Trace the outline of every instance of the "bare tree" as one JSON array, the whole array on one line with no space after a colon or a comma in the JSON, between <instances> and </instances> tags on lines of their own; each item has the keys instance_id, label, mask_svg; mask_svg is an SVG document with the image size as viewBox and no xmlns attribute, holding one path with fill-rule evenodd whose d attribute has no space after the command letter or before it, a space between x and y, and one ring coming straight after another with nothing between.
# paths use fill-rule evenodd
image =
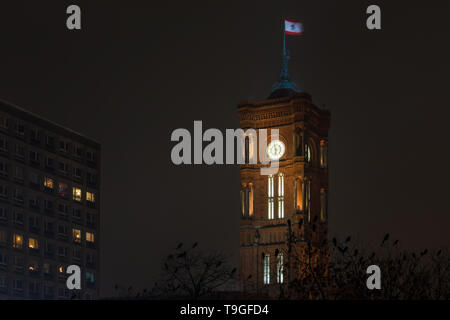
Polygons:
<instances>
[{"instance_id":1,"label":"bare tree","mask_svg":"<svg viewBox=\"0 0 450 320\"><path fill-rule=\"evenodd\" d=\"M163 271L162 280L155 286L161 296L170 297L188 297L192 299L197 299L202 296L210 294L233 279L236 273L236 268L231 268L227 262L225 255L219 252L208 253L204 253L198 249L197 243L195 243L189 248L185 248L181 242L174 250L174 252L168 255L163 264Z\"/></svg>"}]
</instances>

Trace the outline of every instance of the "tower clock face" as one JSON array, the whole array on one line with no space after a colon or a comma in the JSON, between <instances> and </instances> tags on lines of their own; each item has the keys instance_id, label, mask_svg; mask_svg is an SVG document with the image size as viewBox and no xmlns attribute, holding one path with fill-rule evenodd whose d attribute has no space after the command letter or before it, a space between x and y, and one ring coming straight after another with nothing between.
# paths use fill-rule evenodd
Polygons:
<instances>
[{"instance_id":1,"label":"tower clock face","mask_svg":"<svg viewBox=\"0 0 450 320\"><path fill-rule=\"evenodd\" d=\"M267 147L266 151L268 156L271 160L278 160L284 155L285 151L285 146L283 142L279 140L274 140L270 142L270 143Z\"/></svg>"}]
</instances>

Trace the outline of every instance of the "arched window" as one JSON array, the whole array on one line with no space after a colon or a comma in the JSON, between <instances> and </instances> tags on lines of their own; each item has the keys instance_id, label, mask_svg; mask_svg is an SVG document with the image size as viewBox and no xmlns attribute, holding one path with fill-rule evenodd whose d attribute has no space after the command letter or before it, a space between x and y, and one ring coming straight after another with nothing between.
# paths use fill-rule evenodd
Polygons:
<instances>
[{"instance_id":1,"label":"arched window","mask_svg":"<svg viewBox=\"0 0 450 320\"><path fill-rule=\"evenodd\" d=\"M306 211L307 217L307 221L310 222L311 220L311 180L307 178L304 178L303 183L303 211Z\"/></svg>"},{"instance_id":2,"label":"arched window","mask_svg":"<svg viewBox=\"0 0 450 320\"><path fill-rule=\"evenodd\" d=\"M304 153L305 160L307 163L311 163L312 161L312 153L310 145L307 142L305 145L305 155Z\"/></svg>"},{"instance_id":3,"label":"arched window","mask_svg":"<svg viewBox=\"0 0 450 320\"><path fill-rule=\"evenodd\" d=\"M264 280L264 284L270 284L270 255L268 254L264 254L263 263Z\"/></svg>"},{"instance_id":4,"label":"arched window","mask_svg":"<svg viewBox=\"0 0 450 320\"><path fill-rule=\"evenodd\" d=\"M278 218L284 218L284 177L283 173L280 173L278 176Z\"/></svg>"},{"instance_id":5,"label":"arched window","mask_svg":"<svg viewBox=\"0 0 450 320\"><path fill-rule=\"evenodd\" d=\"M320 143L320 164L321 168L327 168L328 149L328 145L327 141L323 140L321 140Z\"/></svg>"},{"instance_id":6,"label":"arched window","mask_svg":"<svg viewBox=\"0 0 450 320\"><path fill-rule=\"evenodd\" d=\"M274 219L274 179L273 175L269 175L268 178L268 219Z\"/></svg>"},{"instance_id":7,"label":"arched window","mask_svg":"<svg viewBox=\"0 0 450 320\"><path fill-rule=\"evenodd\" d=\"M284 266L283 257L283 253L279 253L277 257L277 283L283 283L284 279L283 280Z\"/></svg>"},{"instance_id":8,"label":"arched window","mask_svg":"<svg viewBox=\"0 0 450 320\"><path fill-rule=\"evenodd\" d=\"M294 184L294 207L296 211L301 211L302 209L302 193L301 180L298 178L296 178Z\"/></svg>"},{"instance_id":9,"label":"arched window","mask_svg":"<svg viewBox=\"0 0 450 320\"><path fill-rule=\"evenodd\" d=\"M249 164L250 160L249 162L250 156L249 157L250 152L249 150L250 148L249 143L250 145L249 138L250 137L245 137L245 145L244 143L245 151L245 164Z\"/></svg>"},{"instance_id":10,"label":"arched window","mask_svg":"<svg viewBox=\"0 0 450 320\"><path fill-rule=\"evenodd\" d=\"M249 217L252 217L253 215L253 210L254 194L253 183L249 183L248 188L248 213Z\"/></svg>"},{"instance_id":11,"label":"arched window","mask_svg":"<svg viewBox=\"0 0 450 320\"><path fill-rule=\"evenodd\" d=\"M302 137L300 129L296 129L293 134L293 151L295 156L301 156L302 154Z\"/></svg>"},{"instance_id":12,"label":"arched window","mask_svg":"<svg viewBox=\"0 0 450 320\"><path fill-rule=\"evenodd\" d=\"M243 217L251 217L253 214L253 185L254 184L250 183L248 185L244 186L241 190L241 213Z\"/></svg>"},{"instance_id":13,"label":"arched window","mask_svg":"<svg viewBox=\"0 0 450 320\"><path fill-rule=\"evenodd\" d=\"M327 198L327 193L325 189L323 188L321 188L320 199L321 208L320 209L320 219L322 222L326 220L327 218L327 205L328 207Z\"/></svg>"}]
</instances>

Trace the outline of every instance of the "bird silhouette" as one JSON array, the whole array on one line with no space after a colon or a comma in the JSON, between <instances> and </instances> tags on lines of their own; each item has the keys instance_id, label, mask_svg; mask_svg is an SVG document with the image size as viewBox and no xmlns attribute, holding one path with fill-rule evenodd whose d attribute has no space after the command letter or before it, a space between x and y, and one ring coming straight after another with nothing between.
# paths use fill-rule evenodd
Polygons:
<instances>
[{"instance_id":1,"label":"bird silhouette","mask_svg":"<svg viewBox=\"0 0 450 320\"><path fill-rule=\"evenodd\" d=\"M351 236L348 236L345 241L345 242L349 242L351 240Z\"/></svg>"},{"instance_id":2,"label":"bird silhouette","mask_svg":"<svg viewBox=\"0 0 450 320\"><path fill-rule=\"evenodd\" d=\"M183 243L180 242L177 247L176 249L180 249L182 247Z\"/></svg>"},{"instance_id":3,"label":"bird silhouette","mask_svg":"<svg viewBox=\"0 0 450 320\"><path fill-rule=\"evenodd\" d=\"M195 242L192 247L193 248L197 247L198 243L196 242Z\"/></svg>"}]
</instances>

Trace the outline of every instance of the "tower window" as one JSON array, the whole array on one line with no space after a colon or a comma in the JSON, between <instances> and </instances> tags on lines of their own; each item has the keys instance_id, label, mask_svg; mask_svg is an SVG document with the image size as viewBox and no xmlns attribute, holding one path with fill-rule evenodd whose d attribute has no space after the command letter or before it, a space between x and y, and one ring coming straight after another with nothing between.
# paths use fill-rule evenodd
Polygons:
<instances>
[{"instance_id":1,"label":"tower window","mask_svg":"<svg viewBox=\"0 0 450 320\"><path fill-rule=\"evenodd\" d=\"M283 260L283 254L281 253L279 253L277 257L277 283L283 283L284 279L283 278L284 267Z\"/></svg>"},{"instance_id":2,"label":"tower window","mask_svg":"<svg viewBox=\"0 0 450 320\"><path fill-rule=\"evenodd\" d=\"M307 142L305 145L305 155L304 153L305 160L307 163L311 163L312 161L312 154L310 145Z\"/></svg>"},{"instance_id":3,"label":"tower window","mask_svg":"<svg viewBox=\"0 0 450 320\"><path fill-rule=\"evenodd\" d=\"M269 175L268 178L268 219L274 219L274 179L273 175Z\"/></svg>"},{"instance_id":4,"label":"tower window","mask_svg":"<svg viewBox=\"0 0 450 320\"><path fill-rule=\"evenodd\" d=\"M306 209L308 223L309 222L311 221L311 191L310 193L311 185L311 180L306 178L303 181L303 208L302 208L304 212Z\"/></svg>"},{"instance_id":5,"label":"tower window","mask_svg":"<svg viewBox=\"0 0 450 320\"><path fill-rule=\"evenodd\" d=\"M320 198L320 202L321 206L320 213L320 219L322 222L326 220L327 216L327 194L325 189L323 188L321 189Z\"/></svg>"},{"instance_id":6,"label":"tower window","mask_svg":"<svg viewBox=\"0 0 450 320\"><path fill-rule=\"evenodd\" d=\"M264 257L263 265L264 277L264 284L270 284L270 256L269 254L265 254Z\"/></svg>"},{"instance_id":7,"label":"tower window","mask_svg":"<svg viewBox=\"0 0 450 320\"><path fill-rule=\"evenodd\" d=\"M320 143L320 164L321 168L327 168L328 149L328 145L326 141L325 140L321 140Z\"/></svg>"},{"instance_id":8,"label":"tower window","mask_svg":"<svg viewBox=\"0 0 450 320\"><path fill-rule=\"evenodd\" d=\"M278 218L284 218L284 176L281 172L278 176Z\"/></svg>"}]
</instances>

